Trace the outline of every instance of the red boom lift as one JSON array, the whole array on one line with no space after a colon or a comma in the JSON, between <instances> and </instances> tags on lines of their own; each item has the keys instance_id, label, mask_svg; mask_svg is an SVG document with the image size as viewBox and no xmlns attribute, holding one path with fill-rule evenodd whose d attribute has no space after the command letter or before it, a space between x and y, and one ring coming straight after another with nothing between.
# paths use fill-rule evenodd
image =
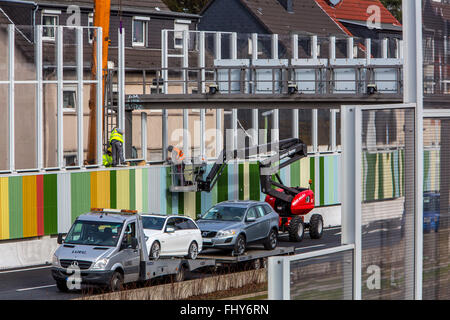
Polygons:
<instances>
[{"instance_id":1,"label":"red boom lift","mask_svg":"<svg viewBox=\"0 0 450 320\"><path fill-rule=\"evenodd\" d=\"M236 159L249 159L254 156L269 155L258 162L261 190L266 196L265 201L271 205L280 216L279 231L288 231L290 241L303 241L305 227L309 229L311 239L318 239L322 237L323 229L323 217L319 214L313 214L307 224L303 217L314 209L314 193L310 188L290 187L284 185L278 173L283 168L307 156L307 147L300 139L292 138L277 142L235 150L223 150L204 180L206 163L194 164L190 167L192 179L174 179L175 175L185 175L186 171L184 164L180 169L180 165L174 166L172 172L172 186L170 190L174 192L185 191L203 191L210 192L216 184L228 161ZM174 181L182 181L183 185L174 185Z\"/></svg>"}]
</instances>

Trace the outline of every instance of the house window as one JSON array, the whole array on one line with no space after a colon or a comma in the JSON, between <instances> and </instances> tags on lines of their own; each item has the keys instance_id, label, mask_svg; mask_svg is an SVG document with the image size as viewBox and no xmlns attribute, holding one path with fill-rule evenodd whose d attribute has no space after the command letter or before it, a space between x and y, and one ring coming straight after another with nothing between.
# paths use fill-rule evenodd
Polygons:
<instances>
[{"instance_id":1,"label":"house window","mask_svg":"<svg viewBox=\"0 0 450 320\"><path fill-rule=\"evenodd\" d=\"M89 26L88 33L88 40L90 44L92 44L94 39L94 32L93 28L94 24L93 13L89 13L88 18L88 28Z\"/></svg>"},{"instance_id":2,"label":"house window","mask_svg":"<svg viewBox=\"0 0 450 320\"><path fill-rule=\"evenodd\" d=\"M63 93L63 110L66 111L75 111L76 107L76 89L74 88L64 88Z\"/></svg>"},{"instance_id":3,"label":"house window","mask_svg":"<svg viewBox=\"0 0 450 320\"><path fill-rule=\"evenodd\" d=\"M175 20L174 27L175 32L174 33L174 47L177 48L182 48L183 46L183 35L184 31L189 31L189 26L191 22L190 20Z\"/></svg>"},{"instance_id":4,"label":"house window","mask_svg":"<svg viewBox=\"0 0 450 320\"><path fill-rule=\"evenodd\" d=\"M143 47L146 46L147 42L147 33L148 27L147 29L148 21L151 19L147 17L133 17L133 46L139 46Z\"/></svg>"},{"instance_id":5,"label":"house window","mask_svg":"<svg viewBox=\"0 0 450 320\"><path fill-rule=\"evenodd\" d=\"M75 154L65 154L64 157L64 165L65 167L76 166L77 162L77 155Z\"/></svg>"},{"instance_id":6,"label":"house window","mask_svg":"<svg viewBox=\"0 0 450 320\"><path fill-rule=\"evenodd\" d=\"M43 40L48 40L55 41L56 27L58 24L58 20L59 16L55 14L51 14L43 12L42 16L43 34Z\"/></svg>"}]
</instances>

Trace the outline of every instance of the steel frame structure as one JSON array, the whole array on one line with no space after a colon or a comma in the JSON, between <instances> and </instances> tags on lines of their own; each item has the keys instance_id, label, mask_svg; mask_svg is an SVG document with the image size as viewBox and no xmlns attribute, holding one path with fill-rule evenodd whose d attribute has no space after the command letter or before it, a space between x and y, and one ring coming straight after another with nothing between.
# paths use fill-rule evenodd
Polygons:
<instances>
[{"instance_id":1,"label":"steel frame structure","mask_svg":"<svg viewBox=\"0 0 450 320\"><path fill-rule=\"evenodd\" d=\"M97 116L97 132L96 136L97 148L97 164L84 167L83 132L83 85L96 84L96 96L97 113L101 114L103 106L102 95L102 47L101 42L97 42L97 77L93 80L85 80L83 74L83 30L90 29L101 39L103 29L94 27L73 27L59 26L55 27L56 75L56 80L44 80L42 71L44 66L43 47L43 26L38 24L34 30L35 66L36 80L15 80L15 48L16 26L11 23L8 27L8 80L0 81L0 85L8 85L8 121L9 125L8 150L8 170L1 170L0 174L10 174L26 172L53 170L63 170L67 168L76 169L101 166L103 150L102 139L102 118ZM19 84L25 84L34 85L36 89L36 151L35 156L36 167L32 168L17 170L15 164L15 102L14 98L15 88ZM77 86L77 104L76 108L77 124L77 148L78 166L68 167L64 166L63 123L63 86L68 84ZM44 146L43 91L43 84L53 84L57 86L57 96L56 100L57 114L57 166L49 168L44 166ZM64 68L63 49L63 32L68 29L75 29L76 37L76 80L64 80L63 73Z\"/></svg>"},{"instance_id":2,"label":"steel frame structure","mask_svg":"<svg viewBox=\"0 0 450 320\"><path fill-rule=\"evenodd\" d=\"M342 189L342 246L338 247L290 257L277 257L269 258L268 266L269 288L269 299L289 299L289 261L298 260L332 254L349 249L353 249L353 268L352 279L346 279L353 282L353 299L362 300L362 272L361 268L362 250L361 223L361 127L363 110L404 109L414 109L414 182L414 222L409 227L414 234L414 256L406 258L414 265L414 274L406 274L405 283L413 284L414 288L408 288L414 299L422 300L423 269L423 118L443 118L450 117L449 110L435 109L424 110L423 103L422 8L421 0L403 1L403 23L405 50L404 77L405 81L404 96L404 104L400 105L356 106L341 106L342 150L342 170L343 174Z\"/></svg>"}]
</instances>

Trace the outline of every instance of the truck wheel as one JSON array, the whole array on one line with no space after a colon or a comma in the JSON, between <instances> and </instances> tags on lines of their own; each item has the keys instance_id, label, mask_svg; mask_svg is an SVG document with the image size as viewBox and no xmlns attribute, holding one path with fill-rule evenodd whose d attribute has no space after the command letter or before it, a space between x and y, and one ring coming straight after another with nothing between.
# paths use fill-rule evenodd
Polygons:
<instances>
[{"instance_id":1,"label":"truck wheel","mask_svg":"<svg viewBox=\"0 0 450 320\"><path fill-rule=\"evenodd\" d=\"M198 254L198 246L196 242L194 241L192 242L191 242L190 246L189 246L187 258L190 259L195 260L197 258Z\"/></svg>"},{"instance_id":2,"label":"truck wheel","mask_svg":"<svg viewBox=\"0 0 450 320\"><path fill-rule=\"evenodd\" d=\"M297 216L292 218L289 224L288 230L289 234L289 240L292 242L300 242L303 240L304 234L304 225L302 220L301 217Z\"/></svg>"},{"instance_id":3,"label":"truck wheel","mask_svg":"<svg viewBox=\"0 0 450 320\"><path fill-rule=\"evenodd\" d=\"M313 214L310 219L309 227L309 231L311 239L319 239L322 237L323 231L323 219L321 215L317 214Z\"/></svg>"},{"instance_id":4,"label":"truck wheel","mask_svg":"<svg viewBox=\"0 0 450 320\"><path fill-rule=\"evenodd\" d=\"M272 229L264 242L264 248L267 250L272 250L276 248L277 244L277 231L274 229Z\"/></svg>"},{"instance_id":5,"label":"truck wheel","mask_svg":"<svg viewBox=\"0 0 450 320\"><path fill-rule=\"evenodd\" d=\"M155 260L159 259L160 255L160 245L158 241L154 241L151 246L149 256L149 258Z\"/></svg>"},{"instance_id":6,"label":"truck wheel","mask_svg":"<svg viewBox=\"0 0 450 320\"><path fill-rule=\"evenodd\" d=\"M175 276L175 282L181 282L185 280L186 276L186 269L183 265L179 267L178 271Z\"/></svg>"},{"instance_id":7,"label":"truck wheel","mask_svg":"<svg viewBox=\"0 0 450 320\"><path fill-rule=\"evenodd\" d=\"M69 290L67 286L67 282L63 280L62 281L58 281L57 280L56 285L59 290L59 291L64 292L68 292Z\"/></svg>"},{"instance_id":8,"label":"truck wheel","mask_svg":"<svg viewBox=\"0 0 450 320\"><path fill-rule=\"evenodd\" d=\"M246 249L246 241L245 236L241 234L242 235L239 235L236 241L233 252L235 256L236 255L243 255Z\"/></svg>"},{"instance_id":9,"label":"truck wheel","mask_svg":"<svg viewBox=\"0 0 450 320\"><path fill-rule=\"evenodd\" d=\"M114 292L123 290L123 283L124 279L122 274L120 272L116 271L115 271L112 276L110 280L109 287L110 291Z\"/></svg>"}]
</instances>

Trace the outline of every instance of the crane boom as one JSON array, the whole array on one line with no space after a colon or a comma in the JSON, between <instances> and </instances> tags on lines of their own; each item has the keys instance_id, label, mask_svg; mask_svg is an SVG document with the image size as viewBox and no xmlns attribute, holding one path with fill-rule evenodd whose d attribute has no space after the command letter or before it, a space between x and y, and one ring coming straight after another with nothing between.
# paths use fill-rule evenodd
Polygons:
<instances>
[{"instance_id":1,"label":"crane boom","mask_svg":"<svg viewBox=\"0 0 450 320\"><path fill-rule=\"evenodd\" d=\"M91 70L92 80L95 80L97 76L97 41L102 41L102 101L104 101L105 88L106 74L108 59L109 36L110 18L110 10L111 0L94 0L94 17L93 22L95 27L102 27L102 39L98 39L97 34L95 34L92 49L92 63ZM96 138L97 130L103 129L105 128L97 128L97 116L101 116L104 120L104 108L101 115L97 115L96 94L96 85L91 83L90 91L89 110L90 108L88 139L88 146L87 161L90 165L96 162L96 147L101 147L96 145ZM104 122L102 120L103 125L104 127Z\"/></svg>"}]
</instances>

